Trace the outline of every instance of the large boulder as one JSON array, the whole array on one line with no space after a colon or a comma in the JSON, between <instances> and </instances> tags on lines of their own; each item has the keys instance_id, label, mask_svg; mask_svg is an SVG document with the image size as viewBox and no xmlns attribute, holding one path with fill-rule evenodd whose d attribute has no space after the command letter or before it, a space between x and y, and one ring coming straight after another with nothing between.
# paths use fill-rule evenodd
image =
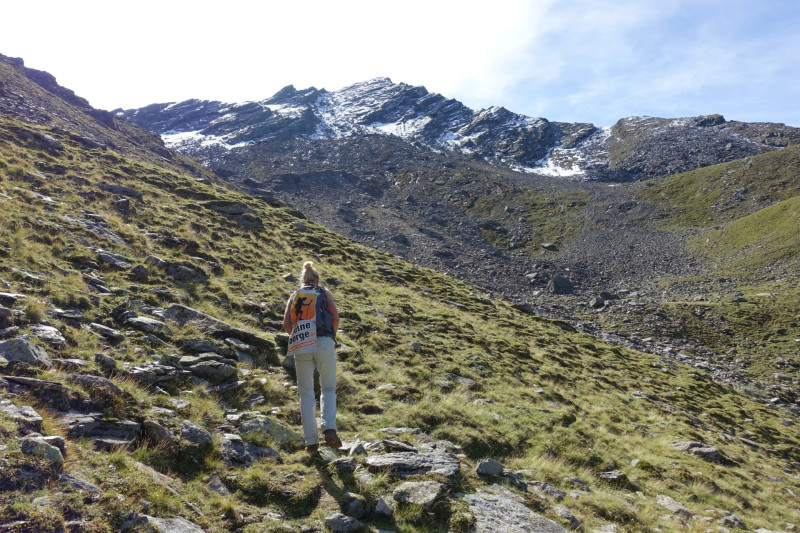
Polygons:
<instances>
[{"instance_id":1,"label":"large boulder","mask_svg":"<svg viewBox=\"0 0 800 533\"><path fill-rule=\"evenodd\" d=\"M43 347L39 346L24 338L15 338L0 343L0 354L10 361L14 360L21 361L25 363L50 369L53 365L52 361L47 352Z\"/></svg>"}]
</instances>

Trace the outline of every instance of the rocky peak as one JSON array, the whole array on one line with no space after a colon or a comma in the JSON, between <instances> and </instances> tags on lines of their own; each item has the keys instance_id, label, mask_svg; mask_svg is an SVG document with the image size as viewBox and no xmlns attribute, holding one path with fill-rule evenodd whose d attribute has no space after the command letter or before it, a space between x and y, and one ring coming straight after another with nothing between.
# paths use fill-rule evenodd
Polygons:
<instances>
[{"instance_id":1,"label":"rocky peak","mask_svg":"<svg viewBox=\"0 0 800 533\"><path fill-rule=\"evenodd\" d=\"M424 87L392 82L388 77L378 77L330 92L312 87L300 91L290 84L265 101L236 104L192 100L118 112L122 116L162 135L167 145L220 166L231 156L227 152L234 148L258 151L260 143L294 139L326 140L368 135L392 136L433 151L466 155L494 166L530 174L587 180L634 181L680 172L761 153L800 142L800 129L777 124L751 124L727 121L720 115L670 119L650 117L625 117L610 128L598 128L588 123L560 123L518 114L499 106L474 111L460 102L429 91Z\"/></svg>"}]
</instances>

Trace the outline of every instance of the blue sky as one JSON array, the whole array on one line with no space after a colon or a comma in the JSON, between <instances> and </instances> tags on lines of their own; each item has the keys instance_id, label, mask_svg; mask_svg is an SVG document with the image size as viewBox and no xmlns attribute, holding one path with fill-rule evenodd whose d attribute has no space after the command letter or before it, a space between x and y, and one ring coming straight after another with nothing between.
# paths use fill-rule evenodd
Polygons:
<instances>
[{"instance_id":1,"label":"blue sky","mask_svg":"<svg viewBox=\"0 0 800 533\"><path fill-rule=\"evenodd\" d=\"M0 53L25 59L27 66L47 71L98 108L110 109L195 98L232 102L267 98L286 85L335 89L378 76L427 88L478 109L499 104L513 111L552 120L610 125L623 117L637 115L676 117L720 113L730 120L780 122L800 127L800 1L792 0L608 0L491 0L406 0L399 2L352 0L259 1L109 0L29 0L3 6L4 29L0 36Z\"/></svg>"}]
</instances>

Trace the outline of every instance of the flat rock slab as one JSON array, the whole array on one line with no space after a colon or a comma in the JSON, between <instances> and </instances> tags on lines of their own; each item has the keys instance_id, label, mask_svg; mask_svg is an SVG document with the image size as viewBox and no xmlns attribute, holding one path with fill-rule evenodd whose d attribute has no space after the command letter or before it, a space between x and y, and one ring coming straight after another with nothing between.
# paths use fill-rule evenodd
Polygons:
<instances>
[{"instance_id":1,"label":"flat rock slab","mask_svg":"<svg viewBox=\"0 0 800 533\"><path fill-rule=\"evenodd\" d=\"M232 467L237 466L243 467L250 466L255 460L266 457L280 461L280 455L274 450L243 441L238 435L226 434L223 439L220 446L224 461L227 465Z\"/></svg>"},{"instance_id":2,"label":"flat rock slab","mask_svg":"<svg viewBox=\"0 0 800 533\"><path fill-rule=\"evenodd\" d=\"M263 415L256 415L249 419L242 422L239 427L239 433L244 434L250 432L254 432L258 434L262 434L266 433L272 437L276 443L284 445L303 445L304 439L301 435L287 427Z\"/></svg>"},{"instance_id":3,"label":"flat rock slab","mask_svg":"<svg viewBox=\"0 0 800 533\"><path fill-rule=\"evenodd\" d=\"M171 518L157 518L145 515L141 519L143 527L143 531L155 533L206 533L201 527L181 517Z\"/></svg>"},{"instance_id":4,"label":"flat rock slab","mask_svg":"<svg viewBox=\"0 0 800 533\"><path fill-rule=\"evenodd\" d=\"M555 522L533 512L522 503L522 498L501 486L494 485L486 490L480 490L474 494L466 495L464 499L476 520L473 532L478 533L567 533L567 530Z\"/></svg>"},{"instance_id":5,"label":"flat rock slab","mask_svg":"<svg viewBox=\"0 0 800 533\"><path fill-rule=\"evenodd\" d=\"M395 477L407 477L419 474L436 474L451 478L459 472L460 464L457 458L453 455L448 453L440 454L434 454L403 452L372 456L367 458L368 469L373 472L386 472Z\"/></svg>"},{"instance_id":6,"label":"flat rock slab","mask_svg":"<svg viewBox=\"0 0 800 533\"><path fill-rule=\"evenodd\" d=\"M146 333L159 333L168 336L172 336L172 330L163 322L152 318L136 316L128 319L125 323L128 326Z\"/></svg>"},{"instance_id":7,"label":"flat rock slab","mask_svg":"<svg viewBox=\"0 0 800 533\"><path fill-rule=\"evenodd\" d=\"M330 530L334 532L351 532L360 531L364 525L356 519L348 516L341 513L337 513L328 517L324 521L325 526Z\"/></svg>"},{"instance_id":8,"label":"flat rock slab","mask_svg":"<svg viewBox=\"0 0 800 533\"><path fill-rule=\"evenodd\" d=\"M418 505L428 510L442 494L444 490L444 485L434 481L425 481L421 482L404 482L393 491L393 499L400 504L405 504Z\"/></svg>"}]
</instances>

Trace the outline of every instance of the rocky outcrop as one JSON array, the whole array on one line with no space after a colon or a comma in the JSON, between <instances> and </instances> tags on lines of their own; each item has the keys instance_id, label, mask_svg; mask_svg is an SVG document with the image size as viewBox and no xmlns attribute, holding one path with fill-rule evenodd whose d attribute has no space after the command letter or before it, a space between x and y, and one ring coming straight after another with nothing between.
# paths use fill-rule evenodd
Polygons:
<instances>
[{"instance_id":1,"label":"rocky outcrop","mask_svg":"<svg viewBox=\"0 0 800 533\"><path fill-rule=\"evenodd\" d=\"M49 368L53 366L53 362L45 349L40 346L35 344L24 338L17 338L6 341L0 343L0 354L10 361L17 361L45 368Z\"/></svg>"},{"instance_id":2,"label":"rocky outcrop","mask_svg":"<svg viewBox=\"0 0 800 533\"><path fill-rule=\"evenodd\" d=\"M565 529L556 523L537 514L532 511L522 503L522 498L501 486L495 485L487 489L463 497L475 519L474 532L479 533L503 533L511 531L534 531L544 533L566 533Z\"/></svg>"}]
</instances>

